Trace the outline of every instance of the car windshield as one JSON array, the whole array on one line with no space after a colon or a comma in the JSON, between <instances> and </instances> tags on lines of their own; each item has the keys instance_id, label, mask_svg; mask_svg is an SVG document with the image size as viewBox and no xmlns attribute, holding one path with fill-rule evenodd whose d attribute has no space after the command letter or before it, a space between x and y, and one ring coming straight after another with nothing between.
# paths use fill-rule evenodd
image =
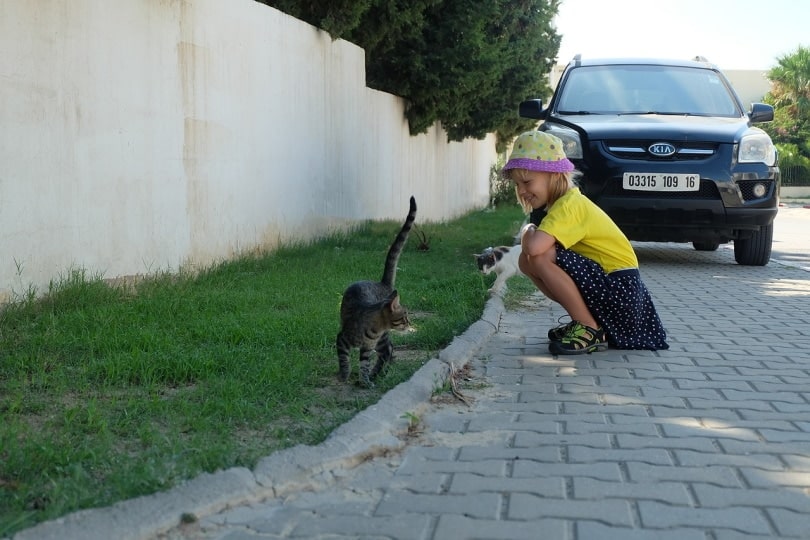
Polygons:
<instances>
[{"instance_id":1,"label":"car windshield","mask_svg":"<svg viewBox=\"0 0 810 540\"><path fill-rule=\"evenodd\" d=\"M742 114L737 103L721 77L712 69L648 65L603 65L599 66L585 66L572 69L568 74L556 107L558 114L658 114L738 117Z\"/></svg>"}]
</instances>

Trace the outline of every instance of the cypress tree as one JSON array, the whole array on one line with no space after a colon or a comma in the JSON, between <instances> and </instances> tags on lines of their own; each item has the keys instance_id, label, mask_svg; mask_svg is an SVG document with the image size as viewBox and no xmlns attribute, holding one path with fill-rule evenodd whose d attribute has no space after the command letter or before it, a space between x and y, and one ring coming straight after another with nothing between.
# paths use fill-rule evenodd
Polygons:
<instances>
[{"instance_id":1,"label":"cypress tree","mask_svg":"<svg viewBox=\"0 0 810 540\"><path fill-rule=\"evenodd\" d=\"M265 0L264 2L327 31L335 38L342 38L361 46L366 52L367 86L403 97L407 100L406 113L411 134L423 133L438 120L447 133L449 140L484 137L487 133L496 132L500 148L518 133L530 128L535 122L517 117L518 103L528 97L549 97L548 74L555 61L561 39L552 24L561 0Z\"/></svg>"}]
</instances>

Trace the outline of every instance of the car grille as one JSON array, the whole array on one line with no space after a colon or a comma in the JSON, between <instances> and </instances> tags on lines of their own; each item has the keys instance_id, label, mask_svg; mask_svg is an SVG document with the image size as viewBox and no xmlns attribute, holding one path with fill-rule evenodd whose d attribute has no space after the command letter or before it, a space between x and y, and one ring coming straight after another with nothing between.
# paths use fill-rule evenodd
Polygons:
<instances>
[{"instance_id":1,"label":"car grille","mask_svg":"<svg viewBox=\"0 0 810 540\"><path fill-rule=\"evenodd\" d=\"M688 142L681 144L674 144L675 152L672 156L664 157L657 157L648 152L648 147L659 141L653 140L613 140L605 143L605 148L609 154L621 159L640 160L660 162L672 162L700 160L710 158L716 153L718 144L714 143Z\"/></svg>"},{"instance_id":2,"label":"car grille","mask_svg":"<svg viewBox=\"0 0 810 540\"><path fill-rule=\"evenodd\" d=\"M619 177L608 182L602 194L605 197L638 198L675 199L687 199L696 200L700 199L711 200L716 200L720 199L720 194L715 182L708 180L701 180L699 191L679 192L624 190L622 187L622 181Z\"/></svg>"}]
</instances>

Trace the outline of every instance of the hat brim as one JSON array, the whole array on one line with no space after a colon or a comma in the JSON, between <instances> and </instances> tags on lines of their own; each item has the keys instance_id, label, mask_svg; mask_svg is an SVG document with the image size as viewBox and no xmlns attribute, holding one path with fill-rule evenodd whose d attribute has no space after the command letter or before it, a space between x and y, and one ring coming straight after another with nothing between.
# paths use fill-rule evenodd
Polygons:
<instances>
[{"instance_id":1,"label":"hat brim","mask_svg":"<svg viewBox=\"0 0 810 540\"><path fill-rule=\"evenodd\" d=\"M502 170L519 169L526 169L530 171L564 173L574 171L574 164L566 158L555 161L548 161L526 158L513 158L508 161Z\"/></svg>"}]
</instances>

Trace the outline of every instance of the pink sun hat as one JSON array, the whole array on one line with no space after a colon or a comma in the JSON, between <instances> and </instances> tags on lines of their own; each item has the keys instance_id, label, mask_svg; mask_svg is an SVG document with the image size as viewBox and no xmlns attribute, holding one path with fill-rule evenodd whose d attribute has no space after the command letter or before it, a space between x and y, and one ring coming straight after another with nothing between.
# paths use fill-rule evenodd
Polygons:
<instances>
[{"instance_id":1,"label":"pink sun hat","mask_svg":"<svg viewBox=\"0 0 810 540\"><path fill-rule=\"evenodd\" d=\"M530 131L522 133L515 141L510 157L503 170L518 169L525 169L534 171L564 173L574 171L574 165L565 155L562 142L559 138L541 131Z\"/></svg>"}]
</instances>

